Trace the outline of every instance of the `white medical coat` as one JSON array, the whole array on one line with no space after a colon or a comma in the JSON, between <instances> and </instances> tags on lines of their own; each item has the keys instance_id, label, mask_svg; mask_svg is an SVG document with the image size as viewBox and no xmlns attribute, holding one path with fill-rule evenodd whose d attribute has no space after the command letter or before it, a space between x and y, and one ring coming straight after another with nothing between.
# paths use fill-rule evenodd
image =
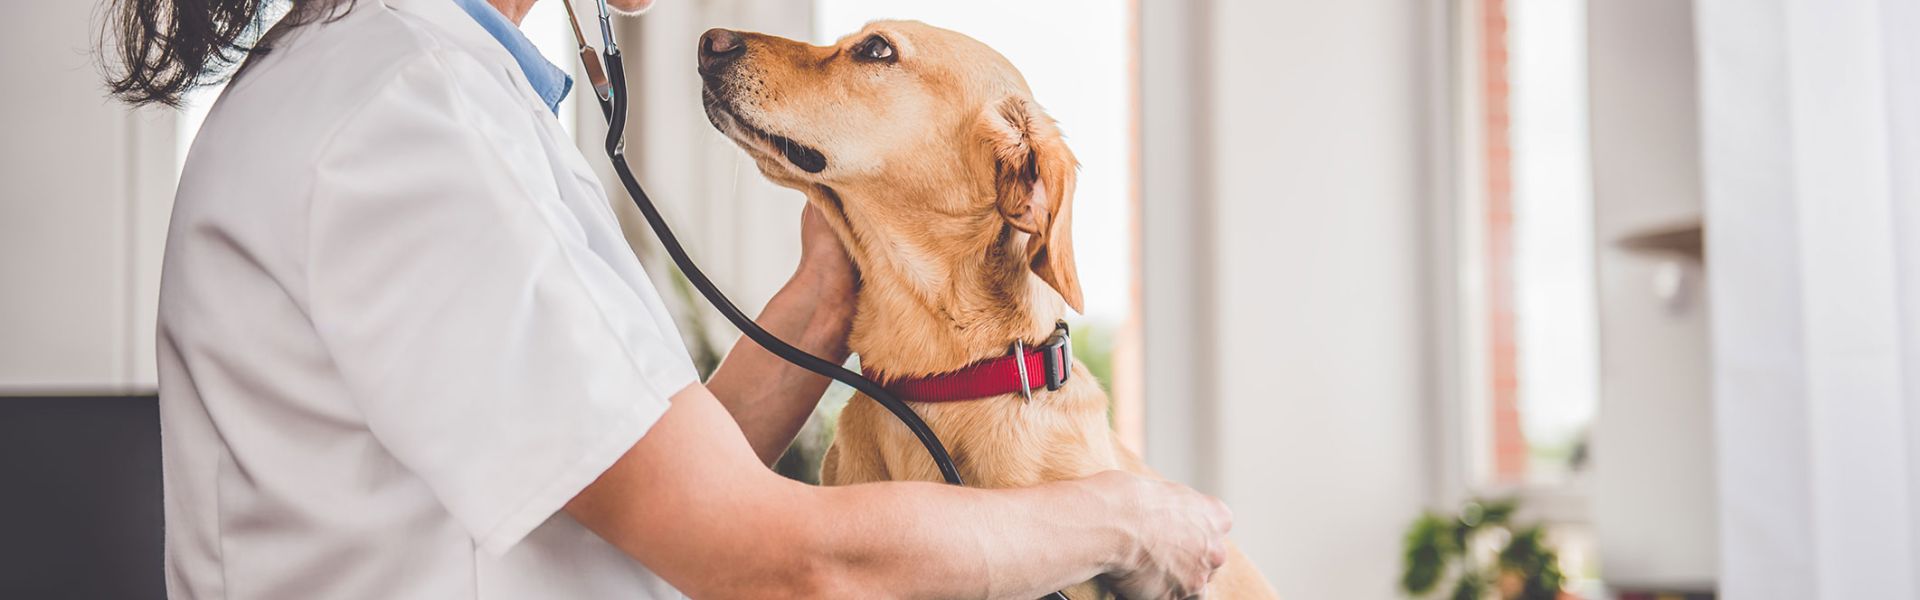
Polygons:
<instances>
[{"instance_id":1,"label":"white medical coat","mask_svg":"<svg viewBox=\"0 0 1920 600\"><path fill-rule=\"evenodd\" d=\"M698 379L668 312L625 241L596 177L502 46L448 0L359 0L343 19L301 27L241 72L211 111L187 160L167 240L159 312L160 397L166 498L167 586L173 598L679 598L669 585L562 513L561 507L630 448L667 409L669 396Z\"/></svg>"}]
</instances>

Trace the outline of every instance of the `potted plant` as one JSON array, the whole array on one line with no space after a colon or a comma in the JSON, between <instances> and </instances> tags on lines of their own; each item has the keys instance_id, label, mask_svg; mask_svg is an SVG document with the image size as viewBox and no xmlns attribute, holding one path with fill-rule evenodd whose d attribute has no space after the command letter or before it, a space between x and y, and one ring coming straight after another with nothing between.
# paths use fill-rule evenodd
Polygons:
<instances>
[{"instance_id":1,"label":"potted plant","mask_svg":"<svg viewBox=\"0 0 1920 600\"><path fill-rule=\"evenodd\" d=\"M1557 552L1548 544L1543 526L1515 527L1511 522L1518 505L1513 499L1469 501L1457 514L1425 512L1411 524L1404 541L1404 569L1400 587L1411 597L1456 600L1558 600L1566 580L1560 570Z\"/></svg>"}]
</instances>

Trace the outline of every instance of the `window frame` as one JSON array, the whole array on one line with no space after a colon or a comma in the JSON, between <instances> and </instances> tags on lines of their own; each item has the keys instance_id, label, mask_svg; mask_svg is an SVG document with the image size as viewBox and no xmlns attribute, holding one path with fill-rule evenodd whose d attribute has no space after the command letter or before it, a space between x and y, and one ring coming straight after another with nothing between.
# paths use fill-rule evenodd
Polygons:
<instances>
[{"instance_id":1,"label":"window frame","mask_svg":"<svg viewBox=\"0 0 1920 600\"><path fill-rule=\"evenodd\" d=\"M1476 498L1515 498L1521 503L1520 519L1555 526L1591 527L1591 484L1584 476L1551 482L1492 482L1491 405L1492 385L1488 312L1486 205L1488 187L1483 85L1485 8L1492 0L1449 0L1429 24L1444 50L1435 53L1429 73L1434 126L1431 167L1434 171L1429 217L1431 323L1430 381L1434 394L1431 471L1434 475L1435 506L1450 509Z\"/></svg>"}]
</instances>

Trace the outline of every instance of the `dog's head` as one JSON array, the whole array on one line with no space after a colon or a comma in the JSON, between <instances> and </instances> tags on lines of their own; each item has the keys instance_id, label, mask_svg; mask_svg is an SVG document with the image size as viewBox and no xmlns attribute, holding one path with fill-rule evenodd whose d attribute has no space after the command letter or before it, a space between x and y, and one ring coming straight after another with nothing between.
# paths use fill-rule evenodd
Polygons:
<instances>
[{"instance_id":1,"label":"dog's head","mask_svg":"<svg viewBox=\"0 0 1920 600\"><path fill-rule=\"evenodd\" d=\"M823 210L863 269L889 264L910 279L955 276L927 267L955 248L971 246L950 242L1025 235L1018 248L1027 267L1078 311L1083 306L1071 242L1071 202L1077 165L1053 120L1035 103L1023 77L1002 55L965 35L915 22L877 21L829 46L815 46L778 37L716 29L702 36L698 53L708 116L715 126L748 152L771 181L806 192Z\"/></svg>"}]
</instances>

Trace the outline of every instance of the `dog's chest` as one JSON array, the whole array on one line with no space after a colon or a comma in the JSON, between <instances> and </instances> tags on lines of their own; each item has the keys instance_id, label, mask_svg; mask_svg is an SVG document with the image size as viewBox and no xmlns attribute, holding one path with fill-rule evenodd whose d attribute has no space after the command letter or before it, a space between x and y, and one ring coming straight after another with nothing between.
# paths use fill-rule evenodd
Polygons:
<instances>
[{"instance_id":1,"label":"dog's chest","mask_svg":"<svg viewBox=\"0 0 1920 600\"><path fill-rule=\"evenodd\" d=\"M1120 466L1113 452L1111 431L1101 403L1087 403L1077 396L1085 392L1068 387L1053 393L1037 395L1031 403L1016 395L960 402L919 405L915 407L947 447L968 486L995 488L1018 487L1081 477ZM938 472L919 443L905 427L893 422L891 427L876 428L884 439L875 440L890 479L916 479L939 480Z\"/></svg>"}]
</instances>

